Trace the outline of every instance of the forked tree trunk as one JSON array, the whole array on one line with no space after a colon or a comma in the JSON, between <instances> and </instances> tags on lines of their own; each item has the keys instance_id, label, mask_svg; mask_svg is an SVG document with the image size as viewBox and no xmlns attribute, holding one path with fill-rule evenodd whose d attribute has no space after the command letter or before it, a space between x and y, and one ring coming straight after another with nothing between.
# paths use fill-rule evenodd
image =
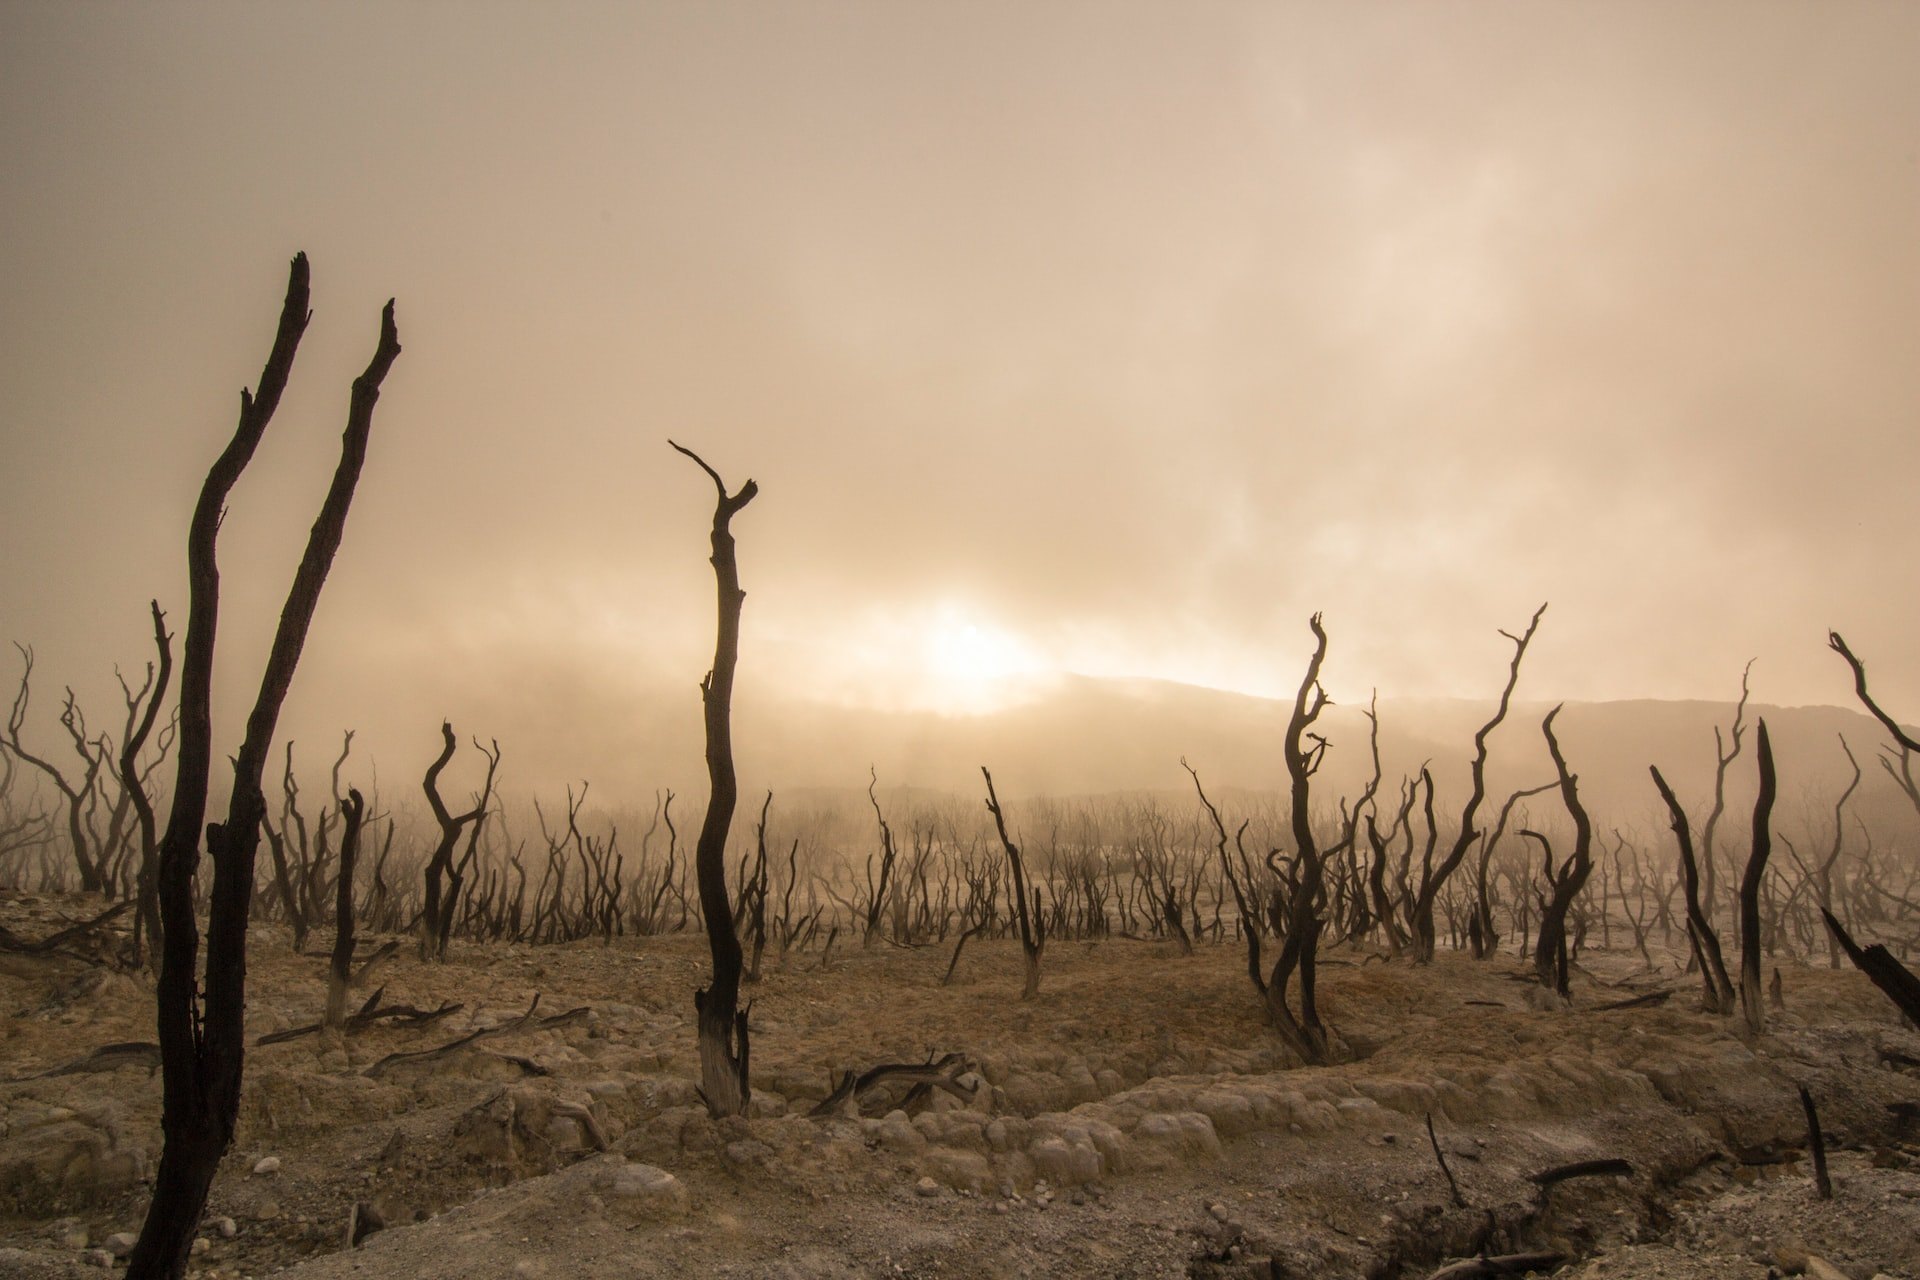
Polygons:
<instances>
[{"instance_id":1,"label":"forked tree trunk","mask_svg":"<svg viewBox=\"0 0 1920 1280\"><path fill-rule=\"evenodd\" d=\"M1412 908L1412 940L1415 963L1430 964L1435 956L1435 905L1445 884L1461 864L1474 842L1483 835L1473 824L1485 796L1485 777L1488 754L1487 739L1507 715L1524 656L1547 606L1544 602L1533 616L1524 634L1517 637L1502 630L1501 634L1515 645L1508 676L1495 713L1474 735L1474 754L1471 765L1471 791L1463 808L1455 841L1440 866L1424 872ZM1429 805L1433 801L1430 777L1428 781Z\"/></svg>"},{"instance_id":2,"label":"forked tree trunk","mask_svg":"<svg viewBox=\"0 0 1920 1280\"><path fill-rule=\"evenodd\" d=\"M730 520L758 494L752 479L731 496L719 474L694 452L670 441L674 449L693 460L712 480L718 493L710 537L717 590L717 627L714 663L701 685L711 795L696 846L696 880L713 962L712 983L695 993L703 1097L712 1118L743 1115L750 1097L748 1016L737 1005L744 963L726 883L725 848L737 799L737 783L731 745L730 714L744 592L740 587Z\"/></svg>"},{"instance_id":3,"label":"forked tree trunk","mask_svg":"<svg viewBox=\"0 0 1920 1280\"><path fill-rule=\"evenodd\" d=\"M354 384L341 458L294 578L238 756L227 821L206 827L207 851L214 863L203 998L195 991L199 941L192 888L207 800L212 742L211 691L218 608L217 532L227 496L253 454L281 396L308 314L308 264L301 254L294 259L276 340L255 396L243 391L240 425L207 476L189 528L189 616L184 643L177 775L166 834L161 841L158 890L164 935L156 999L163 1077L163 1149L147 1216L128 1263L130 1280L172 1280L184 1274L212 1180L233 1136L244 1066L244 1009L247 930L259 833L265 810L261 781L273 732L344 526L361 467L381 382L400 351L390 301L384 311L378 348L368 368Z\"/></svg>"}]
</instances>

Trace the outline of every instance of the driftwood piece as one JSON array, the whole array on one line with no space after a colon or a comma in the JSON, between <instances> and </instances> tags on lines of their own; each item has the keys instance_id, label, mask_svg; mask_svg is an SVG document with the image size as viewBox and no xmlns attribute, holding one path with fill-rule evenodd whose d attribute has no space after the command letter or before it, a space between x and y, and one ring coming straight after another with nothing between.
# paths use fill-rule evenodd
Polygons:
<instances>
[{"instance_id":1,"label":"driftwood piece","mask_svg":"<svg viewBox=\"0 0 1920 1280\"><path fill-rule=\"evenodd\" d=\"M810 1118L821 1118L837 1114L850 1102L858 1109L868 1094L883 1084L909 1081L913 1085L901 1105L901 1110L921 1100L937 1088L968 1104L974 1100L976 1091L960 1085L956 1079L971 1067L964 1054L953 1052L924 1063L902 1063L880 1064L858 1074L850 1070L839 1074L832 1092L808 1113Z\"/></svg>"}]
</instances>

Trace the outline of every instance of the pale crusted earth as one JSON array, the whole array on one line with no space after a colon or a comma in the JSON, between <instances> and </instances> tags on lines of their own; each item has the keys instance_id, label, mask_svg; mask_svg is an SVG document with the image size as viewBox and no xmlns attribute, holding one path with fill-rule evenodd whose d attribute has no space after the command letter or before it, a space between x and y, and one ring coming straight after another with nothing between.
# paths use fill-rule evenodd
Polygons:
<instances>
[{"instance_id":1,"label":"pale crusted earth","mask_svg":"<svg viewBox=\"0 0 1920 1280\"><path fill-rule=\"evenodd\" d=\"M1727 1021L1698 1013L1694 982L1628 955L1586 955L1570 1009L1538 1010L1522 963L1447 956L1425 969L1340 950L1322 968L1322 1009L1353 1057L1336 1068L1293 1069L1261 1018L1237 946L1204 946L1193 958L1135 940L1050 945L1039 998L1021 1004L1018 944L969 942L952 987L940 987L949 949L858 949L768 958L752 1011L755 1116L714 1124L696 1099L691 997L707 965L702 940L676 937L547 948L460 946L439 966L402 955L380 972L387 1003L465 1006L433 1027L303 1039L251 1049L240 1134L216 1184L195 1271L210 1279L282 1272L299 1280L684 1276L1422 1277L1471 1252L1560 1251L1566 1277L1762 1278L1770 1273L1920 1278L1920 1122L1890 1108L1920 1104L1920 1039L1858 974L1789 968L1769 1034L1748 1045ZM114 1233L137 1230L158 1146L159 1081L146 1064L45 1076L109 1043L153 1039L150 984L69 958L0 956L0 1276L83 1280L110 1266ZM968 1054L980 1088L970 1106L943 1095L917 1116L806 1118L836 1071L928 1055ZM324 967L271 928L255 930L249 1007L253 1035L317 1020ZM502 1034L430 1063L374 1065L389 1054L433 1047L519 1016L538 994L538 1015L591 1010L560 1027ZM91 912L87 903L0 895L0 923L31 939ZM1829 1133L1835 1198L1815 1198L1795 1085L1811 1087ZM1629 1159L1633 1175L1571 1180L1542 1197L1528 1175L1579 1159ZM1599 1012L1591 1006L1665 986L1677 990L1666 1006ZM1426 1136L1429 1113L1466 1207L1455 1206ZM346 1249L356 1204L390 1224Z\"/></svg>"}]
</instances>

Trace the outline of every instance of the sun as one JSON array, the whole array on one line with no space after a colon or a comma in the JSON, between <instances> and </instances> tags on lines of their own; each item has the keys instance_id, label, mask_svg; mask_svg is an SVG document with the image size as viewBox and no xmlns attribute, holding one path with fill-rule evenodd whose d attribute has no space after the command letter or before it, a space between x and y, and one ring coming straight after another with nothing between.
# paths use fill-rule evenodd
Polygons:
<instances>
[{"instance_id":1,"label":"sun","mask_svg":"<svg viewBox=\"0 0 1920 1280\"><path fill-rule=\"evenodd\" d=\"M933 610L923 627L921 662L926 702L940 710L977 712L995 709L1024 696L1033 680L1045 672L1039 655L1013 632L977 618L957 605L944 605Z\"/></svg>"}]
</instances>

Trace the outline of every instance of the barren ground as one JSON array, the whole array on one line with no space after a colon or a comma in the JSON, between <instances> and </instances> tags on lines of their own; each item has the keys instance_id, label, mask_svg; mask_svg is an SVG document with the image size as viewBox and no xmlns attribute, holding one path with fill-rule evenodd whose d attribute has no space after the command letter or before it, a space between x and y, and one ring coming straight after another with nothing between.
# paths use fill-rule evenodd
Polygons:
<instances>
[{"instance_id":1,"label":"barren ground","mask_svg":"<svg viewBox=\"0 0 1920 1280\"><path fill-rule=\"evenodd\" d=\"M208 1279L283 1273L298 1280L680 1276L1424 1276L1474 1251L1564 1253L1567 1277L1764 1277L1774 1272L1920 1278L1920 1038L1858 974L1789 968L1768 1035L1748 1045L1727 1021L1698 1013L1693 980L1621 953L1584 956L1571 1009L1539 1010L1522 964L1447 956L1427 969L1337 950L1322 967L1322 1010L1354 1057L1336 1068L1293 1069L1260 1016L1237 946L1209 946L1187 959L1158 944L1122 940L1049 946L1040 997L1021 1004L1018 944L969 942L952 986L940 987L949 949L847 948L768 958L752 1011L755 1117L712 1123L696 1099L691 996L707 967L703 940L679 936L545 948L460 946L439 966L401 955L379 972L388 1004L463 1006L431 1027L300 1038L250 1050L240 1134L216 1184L196 1270ZM159 1144L159 1080L146 1061L51 1075L108 1043L153 1040L150 983L68 958L0 957L0 1275L46 1280L97 1276L114 1233L137 1230ZM940 1094L914 1116L806 1118L836 1071L928 1056L964 1052L980 1083L971 1106ZM253 1035L318 1020L324 960L292 955L284 932L256 927L249 987ZM0 894L0 923L31 939L90 912L79 902ZM517 1018L538 995L538 1016L590 1010L556 1027L508 1032L427 1062L376 1063ZM1796 1084L1810 1087L1828 1133L1834 1199L1816 1199ZM1529 1175L1576 1160L1627 1159L1632 1175L1579 1178L1542 1193ZM388 1223L354 1250L344 1246L356 1205ZM1594 1005L1672 987L1666 1005L1601 1012ZM1455 1205L1426 1135L1429 1113L1465 1206Z\"/></svg>"}]
</instances>

